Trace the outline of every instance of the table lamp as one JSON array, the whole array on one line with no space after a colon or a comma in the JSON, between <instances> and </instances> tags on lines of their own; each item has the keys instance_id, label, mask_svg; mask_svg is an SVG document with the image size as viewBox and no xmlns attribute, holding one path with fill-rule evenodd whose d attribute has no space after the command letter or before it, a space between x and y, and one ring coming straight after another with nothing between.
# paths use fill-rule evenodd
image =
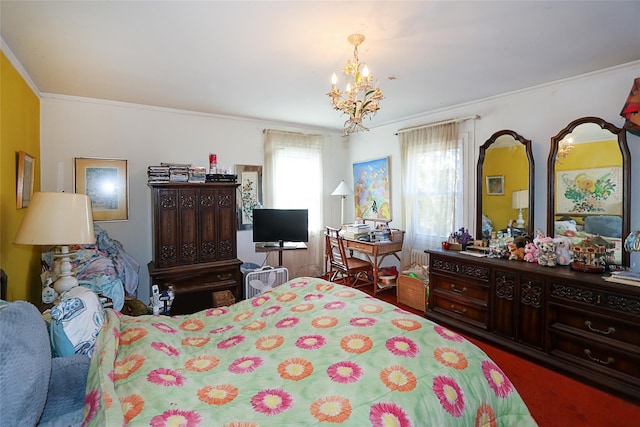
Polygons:
<instances>
[{"instance_id":1,"label":"table lamp","mask_svg":"<svg viewBox=\"0 0 640 427\"><path fill-rule=\"evenodd\" d=\"M528 190L520 190L512 192L512 209L519 209L519 213L516 222L517 228L524 228L524 221L522 213L522 209L528 208L529 195Z\"/></svg>"},{"instance_id":2,"label":"table lamp","mask_svg":"<svg viewBox=\"0 0 640 427\"><path fill-rule=\"evenodd\" d=\"M77 279L73 276L70 260L69 245L76 244L95 244L95 238L90 198L82 194L47 192L34 193L13 243L27 245L60 246L61 254L55 255L61 258L60 276L53 285L56 292L60 294L78 285Z\"/></svg>"},{"instance_id":3,"label":"table lamp","mask_svg":"<svg viewBox=\"0 0 640 427\"><path fill-rule=\"evenodd\" d=\"M331 194L333 196L341 196L341 224L344 224L344 201L348 195L352 194L351 190L346 184L343 179L336 188Z\"/></svg>"}]
</instances>

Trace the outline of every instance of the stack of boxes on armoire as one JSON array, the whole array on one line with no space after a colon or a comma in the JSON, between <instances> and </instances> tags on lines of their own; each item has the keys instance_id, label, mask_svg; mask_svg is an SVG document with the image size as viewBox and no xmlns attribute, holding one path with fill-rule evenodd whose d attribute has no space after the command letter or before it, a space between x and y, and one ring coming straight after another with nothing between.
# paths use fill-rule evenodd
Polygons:
<instances>
[{"instance_id":1,"label":"stack of boxes on armoire","mask_svg":"<svg viewBox=\"0 0 640 427\"><path fill-rule=\"evenodd\" d=\"M200 182L204 183L206 180L206 169L202 167L193 166L189 164L162 163L159 165L153 165L148 167L148 183L155 183L178 182Z\"/></svg>"}]
</instances>

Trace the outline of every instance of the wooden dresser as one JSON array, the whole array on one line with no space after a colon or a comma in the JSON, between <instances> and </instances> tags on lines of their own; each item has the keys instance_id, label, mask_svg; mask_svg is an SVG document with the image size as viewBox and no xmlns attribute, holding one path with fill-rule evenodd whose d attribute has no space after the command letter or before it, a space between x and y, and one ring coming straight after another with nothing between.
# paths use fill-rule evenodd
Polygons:
<instances>
[{"instance_id":1,"label":"wooden dresser","mask_svg":"<svg viewBox=\"0 0 640 427\"><path fill-rule=\"evenodd\" d=\"M552 268L524 262L473 256L453 251L428 250L430 257L430 291L426 316L432 320L505 349L636 403L640 403L640 287L611 283L602 279L601 275L573 271L564 265Z\"/></svg>"},{"instance_id":2,"label":"wooden dresser","mask_svg":"<svg viewBox=\"0 0 640 427\"><path fill-rule=\"evenodd\" d=\"M152 190L152 212L153 260L147 265L152 284L157 284L162 291L165 284L173 284L175 296L170 314L185 314L213 307L213 292L231 290L237 302L242 299L242 278L240 268L241 262L237 257L237 248L236 183L155 183L149 185Z\"/></svg>"}]
</instances>

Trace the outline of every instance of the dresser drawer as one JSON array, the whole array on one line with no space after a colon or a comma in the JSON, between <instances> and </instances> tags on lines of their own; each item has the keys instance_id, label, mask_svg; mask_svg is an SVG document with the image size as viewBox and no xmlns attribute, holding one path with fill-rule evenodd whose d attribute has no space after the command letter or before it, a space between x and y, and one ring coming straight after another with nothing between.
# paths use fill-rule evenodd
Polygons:
<instances>
[{"instance_id":1,"label":"dresser drawer","mask_svg":"<svg viewBox=\"0 0 640 427\"><path fill-rule=\"evenodd\" d=\"M588 338L589 336L598 337L604 337L615 341L622 345L632 345L640 348L640 330L636 324L625 321L619 318L614 318L585 310L585 311L567 307L550 304L550 309L551 327L564 329L569 331L573 330L578 331Z\"/></svg>"},{"instance_id":2,"label":"dresser drawer","mask_svg":"<svg viewBox=\"0 0 640 427\"><path fill-rule=\"evenodd\" d=\"M235 283L241 281L238 272L238 268L226 268L226 269L207 271L191 272L193 273L186 272L172 276L165 276L164 279L173 284L176 294L200 291L205 289L210 290L215 290L224 287L228 287L230 283Z\"/></svg>"},{"instance_id":3,"label":"dresser drawer","mask_svg":"<svg viewBox=\"0 0 640 427\"><path fill-rule=\"evenodd\" d=\"M554 356L569 360L590 370L605 371L607 375L618 376L629 376L634 377L633 381L637 383L640 382L640 354L636 351L624 350L611 345L605 340L593 340L585 339L552 329L550 333L550 353Z\"/></svg>"},{"instance_id":4,"label":"dresser drawer","mask_svg":"<svg viewBox=\"0 0 640 427\"><path fill-rule=\"evenodd\" d=\"M454 294L466 299L473 299L485 304L489 301L489 288L487 287L470 283L466 283L458 281L445 277L435 276L430 280L431 290L434 292L439 292L447 294Z\"/></svg>"},{"instance_id":5,"label":"dresser drawer","mask_svg":"<svg viewBox=\"0 0 640 427\"><path fill-rule=\"evenodd\" d=\"M438 294L433 294L433 311L438 312L447 316L473 325L483 329L487 329L488 317L488 313L486 304L473 303L468 300L456 298L455 296L450 298L446 296Z\"/></svg>"},{"instance_id":6,"label":"dresser drawer","mask_svg":"<svg viewBox=\"0 0 640 427\"><path fill-rule=\"evenodd\" d=\"M485 283L489 283L491 278L491 269L487 266L447 259L440 258L432 255L430 266L430 270L432 273L439 272L448 275L452 274L469 279L480 281Z\"/></svg>"},{"instance_id":7,"label":"dresser drawer","mask_svg":"<svg viewBox=\"0 0 640 427\"><path fill-rule=\"evenodd\" d=\"M550 302L557 302L577 306L581 306L588 310L595 308L609 311L612 316L619 316L629 318L636 322L640 321L640 297L609 291L605 289L599 289L572 284L559 283L555 281L551 283L550 296Z\"/></svg>"},{"instance_id":8,"label":"dresser drawer","mask_svg":"<svg viewBox=\"0 0 640 427\"><path fill-rule=\"evenodd\" d=\"M231 265L225 264L198 264L191 266L184 266L168 269L158 269L150 268L150 276L153 284L158 284L161 288L166 284L172 284L175 295L171 310L171 315L193 313L213 306L212 293L229 290L237 302L243 299L242 288L242 278L239 266L240 261Z\"/></svg>"}]
</instances>

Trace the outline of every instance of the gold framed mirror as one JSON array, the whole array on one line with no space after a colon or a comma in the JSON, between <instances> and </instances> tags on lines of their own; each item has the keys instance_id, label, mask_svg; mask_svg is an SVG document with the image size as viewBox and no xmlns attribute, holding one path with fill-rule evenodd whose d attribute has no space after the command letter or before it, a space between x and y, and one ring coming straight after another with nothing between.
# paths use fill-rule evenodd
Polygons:
<instances>
[{"instance_id":1,"label":"gold framed mirror","mask_svg":"<svg viewBox=\"0 0 640 427\"><path fill-rule=\"evenodd\" d=\"M608 262L628 266L630 257L628 252L623 249L624 238L629 234L630 220L630 155L626 140L626 131L600 118L594 117L584 117L575 120L551 139L551 144L547 167L548 171L547 234L556 237L564 236L569 238L574 245L599 236L609 243L614 245L613 253Z\"/></svg>"},{"instance_id":2,"label":"gold framed mirror","mask_svg":"<svg viewBox=\"0 0 640 427\"><path fill-rule=\"evenodd\" d=\"M531 141L511 130L500 130L492 135L480 148L477 169L477 203L476 222L477 226L476 235L478 239L486 239L490 236L492 231L499 232L507 229L510 221L518 233L531 234L533 230L534 195L534 162L531 147ZM522 215L522 221L517 223Z\"/></svg>"}]
</instances>

